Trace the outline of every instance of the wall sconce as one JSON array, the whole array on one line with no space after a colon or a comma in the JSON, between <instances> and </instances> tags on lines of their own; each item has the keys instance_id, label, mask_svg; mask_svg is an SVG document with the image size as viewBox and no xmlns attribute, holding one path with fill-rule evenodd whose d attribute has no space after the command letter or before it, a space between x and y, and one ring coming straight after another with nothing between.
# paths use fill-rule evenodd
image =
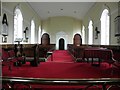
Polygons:
<instances>
[{"instance_id":1,"label":"wall sconce","mask_svg":"<svg viewBox=\"0 0 120 90\"><path fill-rule=\"evenodd\" d=\"M26 34L27 34L27 32L29 29L27 26L24 31L25 37L24 42L28 42L28 38Z\"/></svg>"},{"instance_id":2,"label":"wall sconce","mask_svg":"<svg viewBox=\"0 0 120 90\"><path fill-rule=\"evenodd\" d=\"M95 39L98 39L98 34L100 34L100 31L98 31L98 27L96 27L95 30Z\"/></svg>"}]
</instances>

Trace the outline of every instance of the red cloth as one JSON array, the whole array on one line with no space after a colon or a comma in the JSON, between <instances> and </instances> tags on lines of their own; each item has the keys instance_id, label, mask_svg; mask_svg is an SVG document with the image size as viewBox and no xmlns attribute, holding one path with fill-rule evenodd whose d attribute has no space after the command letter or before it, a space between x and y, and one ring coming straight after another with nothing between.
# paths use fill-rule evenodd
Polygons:
<instances>
[{"instance_id":1,"label":"red cloth","mask_svg":"<svg viewBox=\"0 0 120 90\"><path fill-rule=\"evenodd\" d=\"M107 61L112 63L113 59L113 54L112 50L104 48L88 48L84 50L84 56L82 57L87 58L98 58L102 59L106 61L107 59Z\"/></svg>"}]
</instances>

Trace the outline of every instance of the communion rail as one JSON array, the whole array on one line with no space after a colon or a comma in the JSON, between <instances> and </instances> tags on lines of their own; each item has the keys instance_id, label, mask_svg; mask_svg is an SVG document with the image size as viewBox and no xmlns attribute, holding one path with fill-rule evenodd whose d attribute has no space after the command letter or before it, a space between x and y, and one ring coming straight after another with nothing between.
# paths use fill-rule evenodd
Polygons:
<instances>
[{"instance_id":1,"label":"communion rail","mask_svg":"<svg viewBox=\"0 0 120 90\"><path fill-rule=\"evenodd\" d=\"M5 85L6 85L10 88L14 89L15 84L19 84L28 86L28 88L34 88L30 85L36 84L41 85L50 85L57 86L55 85L62 86L68 86L68 87L72 85L73 86L83 86L83 85L85 86L84 90L86 90L91 87L94 86L101 86L101 89L104 90L108 90L114 86L118 87L120 90L120 78L87 78L79 79L81 78L75 79L69 79L63 78L65 79L57 78L31 78L15 77L0 77L0 81L1 81L3 86ZM5 87L1 87L3 88Z\"/></svg>"}]
</instances>

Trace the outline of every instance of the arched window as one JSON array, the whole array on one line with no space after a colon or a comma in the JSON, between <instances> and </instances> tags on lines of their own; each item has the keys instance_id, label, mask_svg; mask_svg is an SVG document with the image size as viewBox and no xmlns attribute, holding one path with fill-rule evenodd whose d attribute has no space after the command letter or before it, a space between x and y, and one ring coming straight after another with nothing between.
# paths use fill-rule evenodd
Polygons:
<instances>
[{"instance_id":1,"label":"arched window","mask_svg":"<svg viewBox=\"0 0 120 90\"><path fill-rule=\"evenodd\" d=\"M39 26L38 35L38 43L41 44L41 37L42 31L41 30L41 26Z\"/></svg>"},{"instance_id":2,"label":"arched window","mask_svg":"<svg viewBox=\"0 0 120 90\"><path fill-rule=\"evenodd\" d=\"M108 16L109 12L107 9L104 9L101 16L101 45L109 45L109 14Z\"/></svg>"},{"instance_id":3,"label":"arched window","mask_svg":"<svg viewBox=\"0 0 120 90\"><path fill-rule=\"evenodd\" d=\"M85 27L83 25L82 30L82 43L85 44Z\"/></svg>"},{"instance_id":4,"label":"arched window","mask_svg":"<svg viewBox=\"0 0 120 90\"><path fill-rule=\"evenodd\" d=\"M93 42L93 22L90 20L88 28L89 29L88 34L88 44L92 44Z\"/></svg>"},{"instance_id":5,"label":"arched window","mask_svg":"<svg viewBox=\"0 0 120 90\"><path fill-rule=\"evenodd\" d=\"M31 44L34 44L35 42L35 24L33 20L31 20Z\"/></svg>"},{"instance_id":6,"label":"arched window","mask_svg":"<svg viewBox=\"0 0 120 90\"><path fill-rule=\"evenodd\" d=\"M74 35L73 42L75 43L72 43L76 46L78 46L82 45L82 40L81 35L77 33L77 34Z\"/></svg>"},{"instance_id":7,"label":"arched window","mask_svg":"<svg viewBox=\"0 0 120 90\"><path fill-rule=\"evenodd\" d=\"M44 33L41 38L41 44L44 45L49 45L50 43L50 38L49 34L45 33Z\"/></svg>"},{"instance_id":8,"label":"arched window","mask_svg":"<svg viewBox=\"0 0 120 90\"><path fill-rule=\"evenodd\" d=\"M22 38L23 36L23 17L21 12L19 8L17 6L14 12L14 41L18 38Z\"/></svg>"}]
</instances>

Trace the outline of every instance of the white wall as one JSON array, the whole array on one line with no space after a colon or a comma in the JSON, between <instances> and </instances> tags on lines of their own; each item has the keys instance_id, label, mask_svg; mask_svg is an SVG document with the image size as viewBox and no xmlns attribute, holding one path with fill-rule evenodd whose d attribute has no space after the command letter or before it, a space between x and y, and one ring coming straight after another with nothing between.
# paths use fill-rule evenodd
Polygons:
<instances>
[{"instance_id":1,"label":"white wall","mask_svg":"<svg viewBox=\"0 0 120 90\"><path fill-rule=\"evenodd\" d=\"M108 3L102 2L97 2L88 12L85 16L83 20L79 20L74 18L65 16L63 17L53 17L49 18L46 20L42 21L42 33L46 32L47 33L50 35L50 43L52 44L56 44L56 34L62 31L66 33L67 36L68 34L67 40L67 44L72 44L73 42L73 37L76 33L80 33L82 28L82 23L85 27L86 35L86 44L88 41L88 26L89 20L92 20L94 25L94 27L92 28L98 27L99 32L101 30L100 25L100 19L103 9L105 9L107 5L107 7L110 11L111 20L110 27L110 44L113 45L118 45L117 40L117 38L115 36L114 22L114 18L118 15L118 6L116 2L106 2ZM13 39L13 35L14 30L13 25L13 13L16 6L19 6L21 10L23 17L24 21L23 22L23 29L24 31L25 27L29 27L29 31L28 35L29 37L29 41L31 41L30 30L30 22L32 18L35 22L36 28L35 34L36 32L35 38L36 42L35 40L36 44L38 40L38 35L39 25L41 25L41 20L40 18L28 4L29 3L23 2L13 2L9 3L7 2L3 2L2 5L3 6L2 13L6 13L8 18L9 29L8 36L7 44L10 43L10 44L14 42ZM97 40L94 37L94 44L100 44L100 33ZM1 33L0 35L0 43L2 43L1 40L2 42ZM95 31L94 34L95 36Z\"/></svg>"},{"instance_id":2,"label":"white wall","mask_svg":"<svg viewBox=\"0 0 120 90\"><path fill-rule=\"evenodd\" d=\"M67 44L72 44L73 42L73 38L74 34L78 33L79 32L80 34L81 28L81 20L78 20L74 18L65 16L59 16L57 17L53 17L46 19L48 20L43 21L42 26L42 28L43 32L47 32L50 36L50 43L52 44L56 44L57 43L56 40L57 37L56 37L59 32L63 32L69 37L66 38L67 42Z\"/></svg>"},{"instance_id":3,"label":"white wall","mask_svg":"<svg viewBox=\"0 0 120 90\"><path fill-rule=\"evenodd\" d=\"M110 45L118 45L117 40L116 36L115 38L115 33L114 20L115 18L118 14L118 3L116 2L106 2L108 3L102 2L97 2L88 12L85 16L83 20L83 25L85 26L86 32L86 43L88 43L88 26L89 20L92 20L93 22L94 31L96 26L97 28L98 26L98 30L101 31L101 24L100 20L102 12L104 9L108 9L110 13L110 18L111 16L110 21L110 37L109 35L110 39ZM101 37L99 36L101 36L99 33L98 38L98 39L93 38L95 39L93 39L94 43L92 44L100 44ZM95 31L94 32L94 37L95 35Z\"/></svg>"},{"instance_id":4,"label":"white wall","mask_svg":"<svg viewBox=\"0 0 120 90\"><path fill-rule=\"evenodd\" d=\"M30 36L31 38L30 34L31 36L30 31L30 22L32 18L35 22L36 27L35 25L36 28L35 31L36 36L35 34L35 43L39 42L38 41L38 34L37 36L38 32L40 23L41 25L41 20L39 16L38 16L36 12L34 12L34 10L27 4L29 3L23 2L3 2L2 5L2 12L3 14L6 13L8 20L8 31L7 44L11 44L15 42L13 40L14 36L13 38L14 34L14 24L13 26L14 22L14 10L17 5L20 9L22 13L23 17L23 32L25 28L28 27L29 27L29 31L28 35L29 37L29 42L28 42L29 44L31 40L30 39L31 39Z\"/></svg>"}]
</instances>

